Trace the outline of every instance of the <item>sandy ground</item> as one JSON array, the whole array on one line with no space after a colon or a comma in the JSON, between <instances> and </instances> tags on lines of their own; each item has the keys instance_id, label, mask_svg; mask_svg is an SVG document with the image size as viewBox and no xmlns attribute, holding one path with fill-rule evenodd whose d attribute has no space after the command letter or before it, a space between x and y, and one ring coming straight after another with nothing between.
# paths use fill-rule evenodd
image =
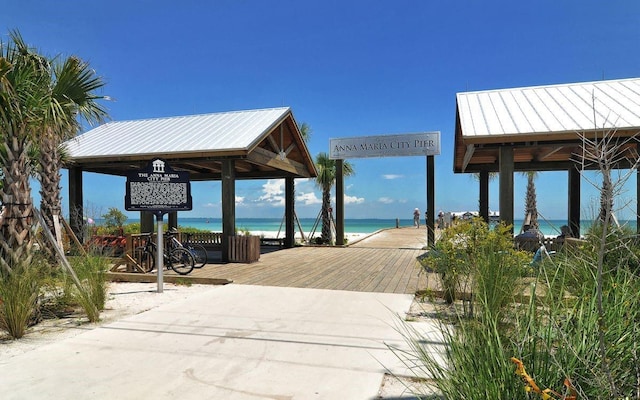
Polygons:
<instances>
[{"instance_id":1,"label":"sandy ground","mask_svg":"<svg viewBox=\"0 0 640 400\"><path fill-rule=\"evenodd\" d=\"M210 290L215 290L217 286L207 285L194 285L188 286L165 283L161 294L157 293L157 283L118 283L112 282L109 287L108 297L105 309L101 314L101 321L97 323L90 323L86 317L80 315L57 319L45 319L35 326L30 327L24 337L18 340L6 339L0 331L0 359L17 355L65 338L74 336L86 331L130 315L137 314L154 308L166 303L181 300L200 292Z\"/></svg>"},{"instance_id":2,"label":"sandy ground","mask_svg":"<svg viewBox=\"0 0 640 400\"><path fill-rule=\"evenodd\" d=\"M157 283L136 283L112 282L109 287L107 303L104 310L101 314L101 321L97 323L89 323L86 317L80 314L58 319L45 319L35 326L30 327L24 337L18 340L10 340L0 332L0 360L4 360L79 334L130 315L138 314L170 302L182 300L204 291L216 290L220 286L204 285L177 285L165 283L163 287L163 293L157 293ZM386 374L381 381L378 399L416 399L410 395L420 388L421 383L409 377L395 377ZM434 314L434 306L429 303L414 301L407 315L407 321L418 321L424 318L432 318Z\"/></svg>"}]
</instances>

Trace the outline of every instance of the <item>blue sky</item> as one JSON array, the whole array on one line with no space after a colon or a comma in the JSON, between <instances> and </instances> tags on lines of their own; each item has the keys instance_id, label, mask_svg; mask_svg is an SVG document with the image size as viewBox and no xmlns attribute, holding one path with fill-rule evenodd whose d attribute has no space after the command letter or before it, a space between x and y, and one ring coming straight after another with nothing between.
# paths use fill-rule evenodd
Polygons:
<instances>
[{"instance_id":1,"label":"blue sky","mask_svg":"<svg viewBox=\"0 0 640 400\"><path fill-rule=\"evenodd\" d=\"M3 0L0 15L0 33L5 41L9 29L19 29L25 40L47 55L76 55L88 61L107 82L104 93L114 99L106 104L113 121L285 106L291 107L297 122L307 122L314 130L308 146L312 155L328 151L330 138L433 131L440 131L442 154L436 157L436 210L477 210L478 185L470 175L453 173L453 143L456 92L634 77L640 76L640 4L637 0L609 1L578 0L508 1L345 1L263 0L167 1L161 0L63 1ZM357 174L346 181L346 218L411 218L413 208L426 209L426 163L424 157L351 159ZM239 181L237 217L283 217L282 181ZM125 179L84 173L87 212L97 217L113 206L124 210ZM541 173L537 181L539 211L547 219L566 219L567 173ZM194 210L183 215L189 217L220 217L220 182L192 184ZM320 191L309 181L300 180L296 187L298 216L315 218L319 211ZM515 216L523 215L526 180L517 175L515 189ZM583 218L593 215L590 205L598 194L583 180ZM491 182L490 208L498 210L498 182ZM619 205L634 196L636 179L628 185ZM63 174L63 203L67 206L67 176ZM632 215L621 210L621 217Z\"/></svg>"}]
</instances>

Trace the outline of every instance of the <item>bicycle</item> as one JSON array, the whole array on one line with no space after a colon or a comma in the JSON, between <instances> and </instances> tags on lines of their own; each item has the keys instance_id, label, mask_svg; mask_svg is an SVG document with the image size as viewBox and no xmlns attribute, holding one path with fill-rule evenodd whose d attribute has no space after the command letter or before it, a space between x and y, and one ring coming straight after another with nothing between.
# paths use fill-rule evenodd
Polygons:
<instances>
[{"instance_id":1,"label":"bicycle","mask_svg":"<svg viewBox=\"0 0 640 400\"><path fill-rule=\"evenodd\" d=\"M163 256L164 264L167 269L171 269L182 276L190 273L194 269L195 261L191 252L183 247L179 247L170 244L164 249ZM155 268L157 249L157 245L153 242L151 233L146 237L144 246L136 248L134 252L135 259L140 261L142 267L145 272L150 272Z\"/></svg>"},{"instance_id":2,"label":"bicycle","mask_svg":"<svg viewBox=\"0 0 640 400\"><path fill-rule=\"evenodd\" d=\"M190 234L187 234L187 240L183 244L176 238L177 230L171 229L167 234L168 239L174 247L182 247L188 250L192 255L195 261L194 268L202 268L206 264L208 260L207 251L205 247L197 243L190 243Z\"/></svg>"}]
</instances>

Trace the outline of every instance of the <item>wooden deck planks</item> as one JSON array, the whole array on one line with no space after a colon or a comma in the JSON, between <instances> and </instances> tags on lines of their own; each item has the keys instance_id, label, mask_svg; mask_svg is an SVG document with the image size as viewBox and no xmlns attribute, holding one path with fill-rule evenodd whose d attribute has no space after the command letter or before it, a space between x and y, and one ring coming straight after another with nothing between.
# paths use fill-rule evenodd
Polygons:
<instances>
[{"instance_id":1,"label":"wooden deck planks","mask_svg":"<svg viewBox=\"0 0 640 400\"><path fill-rule=\"evenodd\" d=\"M209 264L202 268L194 270L191 275L198 277L228 279L236 283L244 284L356 291L399 293L411 294L426 288L426 278L419 276L420 269L415 258L424 252L422 249L425 233L422 229L408 228L384 230L361 242L345 247L306 246L280 250L262 254L259 261L251 264L234 263L224 264Z\"/></svg>"}]
</instances>

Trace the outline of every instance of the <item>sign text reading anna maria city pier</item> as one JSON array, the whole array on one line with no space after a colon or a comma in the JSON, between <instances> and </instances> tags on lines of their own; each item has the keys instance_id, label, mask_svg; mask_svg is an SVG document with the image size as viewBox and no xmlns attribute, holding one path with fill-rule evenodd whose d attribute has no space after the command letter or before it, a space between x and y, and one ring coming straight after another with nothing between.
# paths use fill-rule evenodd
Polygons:
<instances>
[{"instance_id":1,"label":"sign text reading anna maria city pier","mask_svg":"<svg viewBox=\"0 0 640 400\"><path fill-rule=\"evenodd\" d=\"M424 133L372 136L354 137L348 138L330 139L330 159L342 159L372 157L415 156L423 156L436 155L440 154L440 132L428 132Z\"/></svg>"}]
</instances>

